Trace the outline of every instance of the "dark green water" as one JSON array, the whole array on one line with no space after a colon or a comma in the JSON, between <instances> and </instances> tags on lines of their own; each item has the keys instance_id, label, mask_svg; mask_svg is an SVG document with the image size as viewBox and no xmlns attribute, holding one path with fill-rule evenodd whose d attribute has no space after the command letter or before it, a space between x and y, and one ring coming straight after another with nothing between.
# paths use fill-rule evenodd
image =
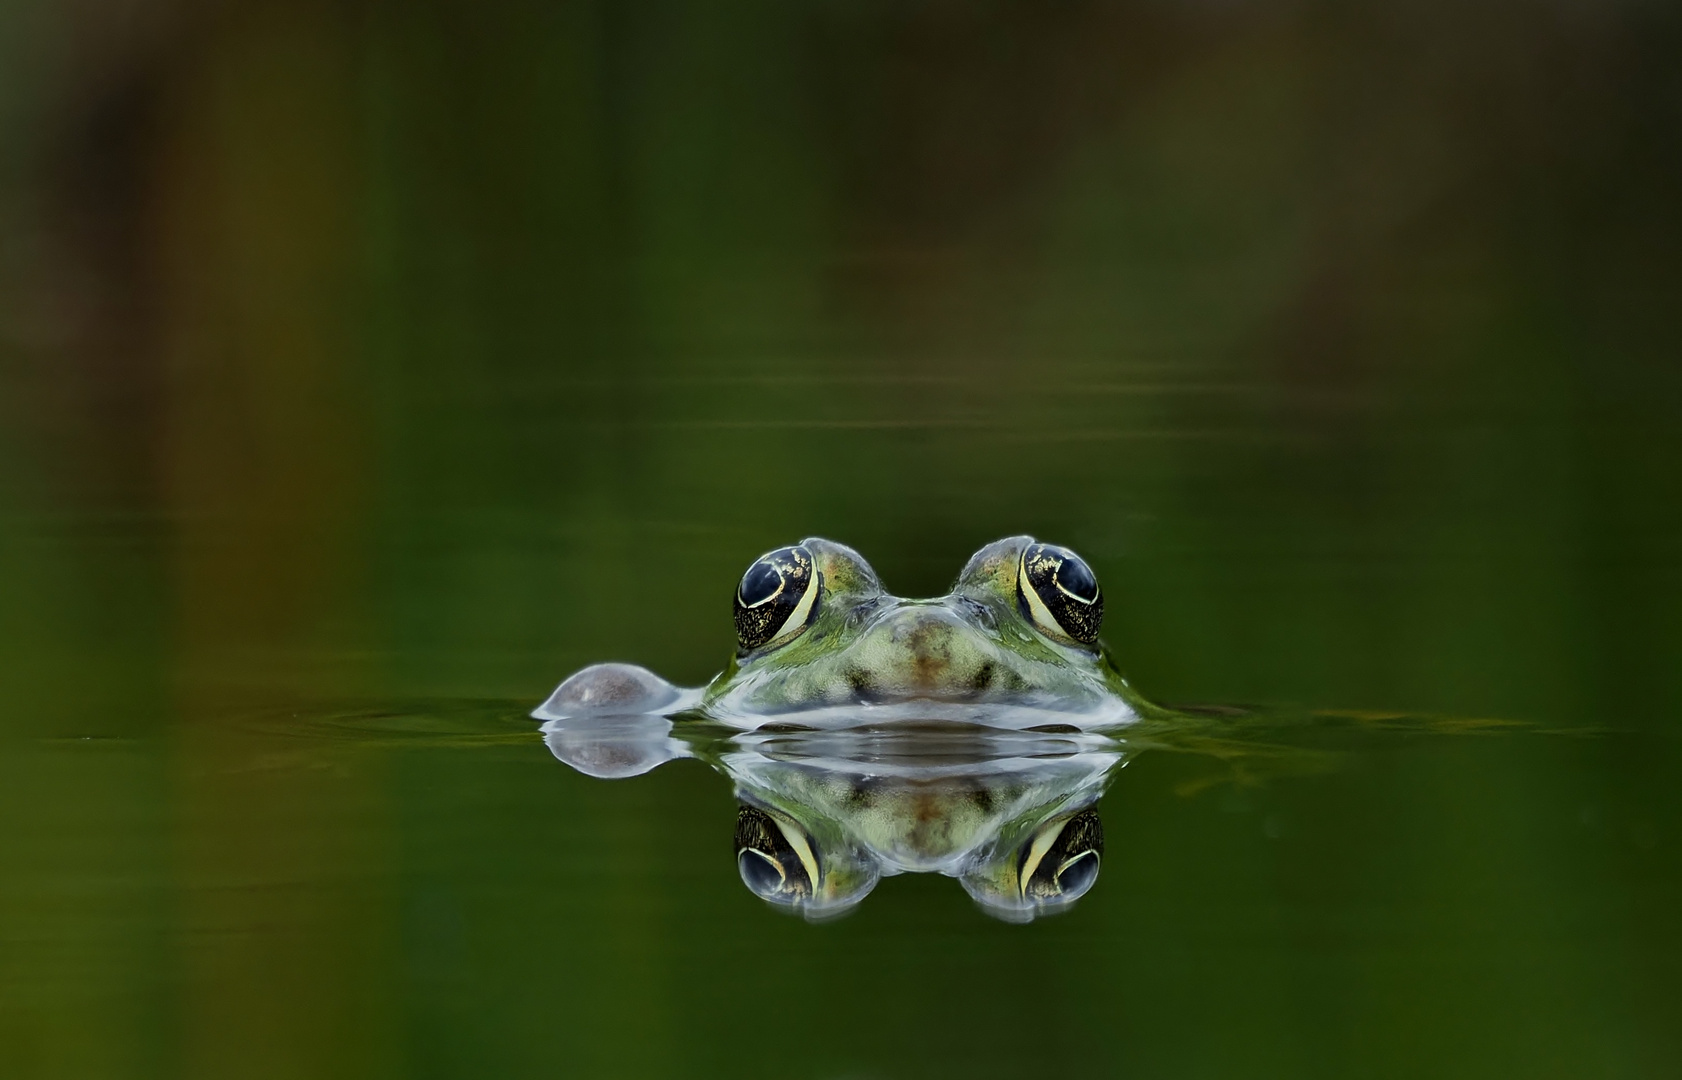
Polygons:
<instances>
[{"instance_id":1,"label":"dark green water","mask_svg":"<svg viewBox=\"0 0 1682 1080\"><path fill-rule=\"evenodd\" d=\"M1662 5L1421 5L1365 13L1308 5L742 5L735 7L275 2L71 21L43 2L0 11L0 907L0 1077L1013 1075L1662 1077L1682 1069L1682 410L1679 23ZM1076 548L1105 585L1105 638L1137 689L1155 701L1240 707L1217 737L1144 750L1117 774L1101 805L1108 845L1098 885L1070 911L1017 927L988 918L945 877L890 877L849 917L819 926L773 912L744 889L731 860L731 785L696 760L608 783L553 758L527 714L563 676L595 660L627 660L696 686L731 654L730 591L752 557L810 534L855 545L900 595L938 595L981 543L1020 531Z\"/></svg>"}]
</instances>

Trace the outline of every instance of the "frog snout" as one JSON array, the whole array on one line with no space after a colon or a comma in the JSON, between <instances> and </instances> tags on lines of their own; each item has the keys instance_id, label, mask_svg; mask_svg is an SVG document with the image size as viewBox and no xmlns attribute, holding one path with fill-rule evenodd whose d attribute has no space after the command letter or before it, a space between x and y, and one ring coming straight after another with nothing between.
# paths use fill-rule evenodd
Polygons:
<instances>
[{"instance_id":1,"label":"frog snout","mask_svg":"<svg viewBox=\"0 0 1682 1080\"><path fill-rule=\"evenodd\" d=\"M888 616L883 627L894 644L913 649L938 648L948 645L952 637L966 628L960 619L943 607L919 605L901 608Z\"/></svg>"},{"instance_id":2,"label":"frog snout","mask_svg":"<svg viewBox=\"0 0 1682 1080\"><path fill-rule=\"evenodd\" d=\"M889 680L923 692L948 691L956 684L970 684L974 670L986 665L991 651L978 642L975 629L957 614L944 607L919 605L898 610L878 624L876 631L891 657L890 666L897 669L898 678Z\"/></svg>"}]
</instances>

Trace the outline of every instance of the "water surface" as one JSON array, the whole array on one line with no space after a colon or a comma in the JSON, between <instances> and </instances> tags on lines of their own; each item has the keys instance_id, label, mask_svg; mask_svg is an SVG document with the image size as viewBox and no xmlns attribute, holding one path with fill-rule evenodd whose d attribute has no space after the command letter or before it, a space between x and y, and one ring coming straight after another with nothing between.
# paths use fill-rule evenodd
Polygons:
<instances>
[{"instance_id":1,"label":"water surface","mask_svg":"<svg viewBox=\"0 0 1682 1080\"><path fill-rule=\"evenodd\" d=\"M1231 4L913 5L396 5L269 0L217 13L191 5L0 9L0 1002L3 1077L810 1076L1671 1076L1682 1059L1682 795L1682 397L1676 16L1655 3L1351 7ZM938 596L978 545L1018 532L1074 547L1104 582L1107 645L1146 698L1201 709L1185 727L1134 730L1102 797L1103 873L1079 903L1020 925L991 917L941 873L888 875L844 918L812 923L762 904L737 875L734 783L697 759L605 781L558 762L528 713L570 671L614 659L700 686L731 653L730 589L758 553L816 534L858 547L897 595Z\"/></svg>"}]
</instances>

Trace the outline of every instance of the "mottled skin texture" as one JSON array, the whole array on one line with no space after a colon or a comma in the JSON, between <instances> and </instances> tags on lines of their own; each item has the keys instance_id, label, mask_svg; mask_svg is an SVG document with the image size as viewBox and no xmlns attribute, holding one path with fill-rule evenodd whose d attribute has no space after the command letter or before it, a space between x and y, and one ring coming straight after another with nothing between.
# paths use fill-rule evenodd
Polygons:
<instances>
[{"instance_id":1,"label":"mottled skin texture","mask_svg":"<svg viewBox=\"0 0 1682 1080\"><path fill-rule=\"evenodd\" d=\"M703 691L700 708L711 714L776 713L821 706L915 702L1036 704L1074 713L1122 704L1137 712L1142 706L1101 647L1089 648L1050 636L1025 616L1018 598L1017 575L1022 554L1033 538L1018 535L987 545L970 558L949 595L923 601L887 595L870 566L851 548L815 537L804 541L822 576L817 612L805 631L789 642L742 654Z\"/></svg>"}]
</instances>

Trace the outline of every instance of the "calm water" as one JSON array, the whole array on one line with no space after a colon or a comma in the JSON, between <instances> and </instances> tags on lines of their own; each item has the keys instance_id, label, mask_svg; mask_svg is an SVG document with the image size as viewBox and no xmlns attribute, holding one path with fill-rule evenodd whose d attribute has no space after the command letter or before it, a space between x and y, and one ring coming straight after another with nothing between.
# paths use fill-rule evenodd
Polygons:
<instances>
[{"instance_id":1,"label":"calm water","mask_svg":"<svg viewBox=\"0 0 1682 1080\"><path fill-rule=\"evenodd\" d=\"M274 0L226 12L14 4L0 12L0 887L0 1077L909 1076L1675 1076L1682 1063L1682 410L1679 25L1660 4L1419 6L1367 13L1298 5L735 5L407 6ZM944 875L888 875L844 918L814 924L761 903L737 876L733 780L697 758L606 781L559 761L528 714L566 674L597 660L633 661L693 687L729 658L731 589L756 554L813 534L855 545L898 595L938 596L981 543L1021 531L1078 549L1105 585L1107 644L1147 698L1201 709L1187 726L1125 732L1102 799L1103 873L1073 908L1019 925L991 917Z\"/></svg>"},{"instance_id":2,"label":"calm water","mask_svg":"<svg viewBox=\"0 0 1682 1080\"><path fill-rule=\"evenodd\" d=\"M1072 910L1017 927L985 916L954 881L930 875L890 877L841 921L814 925L773 911L742 888L730 850L736 811L728 782L691 760L616 782L586 778L553 759L512 702L391 700L219 715L170 739L104 736L45 738L6 754L7 817L26 826L7 838L7 1054L28 1074L242 1074L255 1057L278 1074L359 1068L396 1075L778 1074L778 1061L744 1053L744 1032L774 1016L780 1038L809 1056L818 1075L1001 1074L1034 1067L1052 1047L1092 1066L1174 1074L1500 1072L1520 1066L1548 1075L1665 1075L1676 1040L1676 742L1668 737L1400 718L1234 717L1182 745L1147 738L1100 804L1108 844L1101 879Z\"/></svg>"}]
</instances>

